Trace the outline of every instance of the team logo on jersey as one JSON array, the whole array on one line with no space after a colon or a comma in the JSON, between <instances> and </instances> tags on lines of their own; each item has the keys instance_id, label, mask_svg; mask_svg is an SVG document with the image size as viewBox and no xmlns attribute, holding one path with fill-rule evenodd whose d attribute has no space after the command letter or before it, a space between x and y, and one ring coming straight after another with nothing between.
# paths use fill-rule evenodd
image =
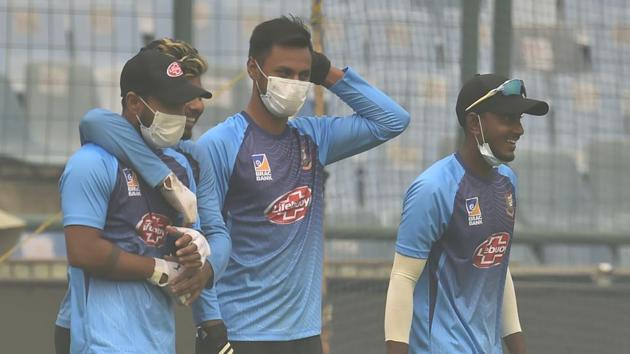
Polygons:
<instances>
[{"instance_id":1,"label":"team logo on jersey","mask_svg":"<svg viewBox=\"0 0 630 354\"><path fill-rule=\"evenodd\" d=\"M482 242L475 250L472 258L474 266L481 269L490 268L501 264L506 255L510 240L510 235L505 232L500 232L492 235Z\"/></svg>"},{"instance_id":2,"label":"team logo on jersey","mask_svg":"<svg viewBox=\"0 0 630 354\"><path fill-rule=\"evenodd\" d=\"M254 166L256 178L256 181L272 181L272 172L266 154L254 154L251 156Z\"/></svg>"},{"instance_id":3,"label":"team logo on jersey","mask_svg":"<svg viewBox=\"0 0 630 354\"><path fill-rule=\"evenodd\" d=\"M126 181L128 192L128 196L132 197L141 196L140 184L136 175L131 169L127 168L123 168L122 170Z\"/></svg>"},{"instance_id":4,"label":"team logo on jersey","mask_svg":"<svg viewBox=\"0 0 630 354\"><path fill-rule=\"evenodd\" d=\"M308 212L312 198L311 188L307 186L301 186L284 194L272 202L264 211L265 215L270 222L277 224L290 224L298 221L304 218Z\"/></svg>"},{"instance_id":5,"label":"team logo on jersey","mask_svg":"<svg viewBox=\"0 0 630 354\"><path fill-rule=\"evenodd\" d=\"M483 222L479 201L478 197L475 197L466 199L466 209L468 217L469 226L481 225Z\"/></svg>"},{"instance_id":6,"label":"team logo on jersey","mask_svg":"<svg viewBox=\"0 0 630 354\"><path fill-rule=\"evenodd\" d=\"M146 245L154 247L159 247L163 245L167 236L166 229L167 226L171 225L171 221L167 216L149 212L142 217L136 226L136 232L142 239Z\"/></svg>"},{"instance_id":7,"label":"team logo on jersey","mask_svg":"<svg viewBox=\"0 0 630 354\"><path fill-rule=\"evenodd\" d=\"M513 218L514 216L515 209L514 206L513 194L511 192L507 192L505 196L506 208L506 212L509 216Z\"/></svg>"},{"instance_id":8,"label":"team logo on jersey","mask_svg":"<svg viewBox=\"0 0 630 354\"><path fill-rule=\"evenodd\" d=\"M178 77L184 74L182 69L178 62L172 62L167 68L167 75L170 77Z\"/></svg>"}]
</instances>

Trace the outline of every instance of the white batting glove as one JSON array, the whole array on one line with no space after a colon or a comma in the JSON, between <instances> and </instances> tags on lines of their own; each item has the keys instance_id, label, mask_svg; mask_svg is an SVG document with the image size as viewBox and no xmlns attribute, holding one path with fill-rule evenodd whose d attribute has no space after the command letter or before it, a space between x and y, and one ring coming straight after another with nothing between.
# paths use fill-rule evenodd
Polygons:
<instances>
[{"instance_id":1,"label":"white batting glove","mask_svg":"<svg viewBox=\"0 0 630 354\"><path fill-rule=\"evenodd\" d=\"M155 262L153 273L147 280L152 284L161 287L168 285L171 281L181 274L186 269L177 262L167 261L160 258L154 258Z\"/></svg>"},{"instance_id":2,"label":"white batting glove","mask_svg":"<svg viewBox=\"0 0 630 354\"><path fill-rule=\"evenodd\" d=\"M184 224L191 224L195 222L197 218L197 202L196 195L191 191L177 178L175 174L170 173L164 180L159 187L160 192L162 195L171 206L182 214L184 219Z\"/></svg>"},{"instance_id":3,"label":"white batting glove","mask_svg":"<svg viewBox=\"0 0 630 354\"><path fill-rule=\"evenodd\" d=\"M169 283L183 273L185 268L178 263L169 261L159 258L154 258L155 262L154 270L152 276L146 280L152 284L162 288L166 287ZM165 288L168 294L181 304L185 304L191 294L185 294L177 297L167 288Z\"/></svg>"},{"instance_id":4,"label":"white batting glove","mask_svg":"<svg viewBox=\"0 0 630 354\"><path fill-rule=\"evenodd\" d=\"M207 259L211 254L211 250L209 245L205 236L198 231L194 229L182 227L172 227L182 234L180 237L184 235L191 235L192 239L191 243L195 244L198 252L199 252L201 260L201 268L205 263Z\"/></svg>"}]
</instances>

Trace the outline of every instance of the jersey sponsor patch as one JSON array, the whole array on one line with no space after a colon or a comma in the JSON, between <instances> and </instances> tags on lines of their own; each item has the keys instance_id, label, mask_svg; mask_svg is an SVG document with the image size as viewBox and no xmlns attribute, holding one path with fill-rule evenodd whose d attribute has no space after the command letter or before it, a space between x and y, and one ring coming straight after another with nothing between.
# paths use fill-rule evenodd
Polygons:
<instances>
[{"instance_id":1,"label":"jersey sponsor patch","mask_svg":"<svg viewBox=\"0 0 630 354\"><path fill-rule=\"evenodd\" d=\"M475 249L472 260L475 267L482 269L490 268L501 264L506 254L510 240L510 235L506 232L499 232L491 235L485 240Z\"/></svg>"},{"instance_id":2,"label":"jersey sponsor patch","mask_svg":"<svg viewBox=\"0 0 630 354\"><path fill-rule=\"evenodd\" d=\"M479 201L478 197L474 197L466 199L466 210L468 214L468 218L469 226L481 225L483 222Z\"/></svg>"},{"instance_id":3,"label":"jersey sponsor patch","mask_svg":"<svg viewBox=\"0 0 630 354\"><path fill-rule=\"evenodd\" d=\"M511 192L507 192L505 196L506 208L506 212L509 216L513 218L514 216L515 209L514 206L513 195Z\"/></svg>"},{"instance_id":4,"label":"jersey sponsor patch","mask_svg":"<svg viewBox=\"0 0 630 354\"><path fill-rule=\"evenodd\" d=\"M154 247L160 247L164 245L167 233L166 232L166 227L171 225L171 220L165 215L149 212L142 217L136 226L136 232L144 242L146 245Z\"/></svg>"},{"instance_id":5,"label":"jersey sponsor patch","mask_svg":"<svg viewBox=\"0 0 630 354\"><path fill-rule=\"evenodd\" d=\"M140 184L136 175L135 172L128 168L123 168L122 170L125 177L126 183L127 184L128 196L132 197L136 197L141 196Z\"/></svg>"},{"instance_id":6,"label":"jersey sponsor patch","mask_svg":"<svg viewBox=\"0 0 630 354\"><path fill-rule=\"evenodd\" d=\"M256 181L272 181L272 172L266 154L254 154L251 156L254 166L256 178Z\"/></svg>"},{"instance_id":7,"label":"jersey sponsor patch","mask_svg":"<svg viewBox=\"0 0 630 354\"><path fill-rule=\"evenodd\" d=\"M265 215L270 222L277 224L290 224L298 221L304 218L308 212L312 199L311 187L307 186L301 186L284 194L272 202L264 211Z\"/></svg>"},{"instance_id":8,"label":"jersey sponsor patch","mask_svg":"<svg viewBox=\"0 0 630 354\"><path fill-rule=\"evenodd\" d=\"M184 74L182 69L179 63L177 62L172 62L167 68L167 75L170 77L178 77Z\"/></svg>"}]
</instances>

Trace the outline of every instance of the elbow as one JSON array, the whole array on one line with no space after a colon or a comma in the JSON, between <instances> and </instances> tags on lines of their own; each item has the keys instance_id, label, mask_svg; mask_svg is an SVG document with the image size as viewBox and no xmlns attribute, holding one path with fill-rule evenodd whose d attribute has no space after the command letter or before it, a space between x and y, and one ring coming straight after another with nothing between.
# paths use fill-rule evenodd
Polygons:
<instances>
[{"instance_id":1,"label":"elbow","mask_svg":"<svg viewBox=\"0 0 630 354\"><path fill-rule=\"evenodd\" d=\"M86 252L75 252L69 251L67 256L69 265L78 268L82 269L88 273L99 274L103 273L103 265L98 263L99 257L96 255L92 255Z\"/></svg>"},{"instance_id":2,"label":"elbow","mask_svg":"<svg viewBox=\"0 0 630 354\"><path fill-rule=\"evenodd\" d=\"M393 138L399 135L406 130L409 125L410 121L410 114L404 109L400 106L397 105L395 109L388 113L391 117L390 121L392 122L389 126L387 137L389 139Z\"/></svg>"}]
</instances>

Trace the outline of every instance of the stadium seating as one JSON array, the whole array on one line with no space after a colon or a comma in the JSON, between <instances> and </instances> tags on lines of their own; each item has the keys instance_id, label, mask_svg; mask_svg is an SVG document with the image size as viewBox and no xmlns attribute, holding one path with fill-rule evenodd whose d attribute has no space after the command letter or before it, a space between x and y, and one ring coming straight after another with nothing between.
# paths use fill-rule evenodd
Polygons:
<instances>
[{"instance_id":1,"label":"stadium seating","mask_svg":"<svg viewBox=\"0 0 630 354\"><path fill-rule=\"evenodd\" d=\"M80 146L79 140L78 125L80 119L86 111L98 105L96 85L91 68L78 64L50 62L39 62L27 64L26 106L29 136L39 144L30 146L25 157L29 162L55 164L64 164L68 156Z\"/></svg>"},{"instance_id":2,"label":"stadium seating","mask_svg":"<svg viewBox=\"0 0 630 354\"><path fill-rule=\"evenodd\" d=\"M592 208L598 217L598 224L602 230L621 231L627 231L627 226L630 221L630 189L628 185L629 179L627 173L621 171L630 171L630 138L628 139L617 139L595 140L588 147L588 177L593 189L593 197Z\"/></svg>"},{"instance_id":3,"label":"stadium seating","mask_svg":"<svg viewBox=\"0 0 630 354\"><path fill-rule=\"evenodd\" d=\"M24 150L28 140L28 134L25 115L23 107L19 103L16 93L12 89L9 80L4 75L0 75L0 107L2 107L2 115L0 115L0 156L16 159L22 158Z\"/></svg>"}]
</instances>

